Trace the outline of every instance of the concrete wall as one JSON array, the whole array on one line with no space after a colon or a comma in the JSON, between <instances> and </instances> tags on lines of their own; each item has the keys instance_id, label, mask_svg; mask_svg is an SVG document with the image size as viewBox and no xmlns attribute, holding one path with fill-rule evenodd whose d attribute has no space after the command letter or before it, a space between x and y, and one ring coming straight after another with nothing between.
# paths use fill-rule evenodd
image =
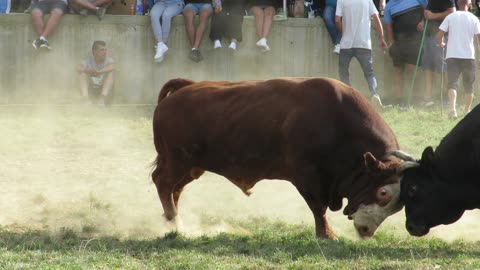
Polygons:
<instances>
[{"instance_id":1,"label":"concrete wall","mask_svg":"<svg viewBox=\"0 0 480 270\"><path fill-rule=\"evenodd\" d=\"M32 43L37 37L32 27L30 14L10 14L0 16L0 103L71 103L79 93L78 80L73 66L90 53L91 45L94 40L101 39L107 41L108 53L116 60L115 103L155 103L159 91L162 85L171 78L182 77L198 80L229 80L264 79L282 76L321 76L337 78L338 56L332 53L333 46L321 18L309 19L290 18L285 21L274 21L269 41L272 52L262 53L255 45L257 40L253 18L246 17L243 26L243 39L235 53L225 48L213 51L213 43L208 39L209 28L204 38L201 49L205 60L199 63L192 62L188 57L190 49L184 27L182 16L174 17L168 45L170 49L161 64L153 63L154 43L149 16L106 15L101 22L94 16L83 17L75 15L64 15L59 28L48 38L54 50L47 52L33 50ZM374 32L374 67L379 85L380 93L387 97L391 84L391 60L378 47ZM368 95L368 88L358 63L354 60L351 66L352 85L356 88Z\"/></svg>"}]
</instances>

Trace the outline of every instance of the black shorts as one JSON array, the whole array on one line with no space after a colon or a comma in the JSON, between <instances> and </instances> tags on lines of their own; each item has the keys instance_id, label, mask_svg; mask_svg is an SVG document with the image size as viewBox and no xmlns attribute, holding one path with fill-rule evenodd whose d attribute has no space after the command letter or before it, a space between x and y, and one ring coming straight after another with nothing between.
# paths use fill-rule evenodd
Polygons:
<instances>
[{"instance_id":1,"label":"black shorts","mask_svg":"<svg viewBox=\"0 0 480 270\"><path fill-rule=\"evenodd\" d=\"M395 41L389 49L389 53L393 61L394 66L399 67L397 66L402 66L406 64L416 65L419 50L421 41L416 39L411 40L401 40Z\"/></svg>"},{"instance_id":2,"label":"black shorts","mask_svg":"<svg viewBox=\"0 0 480 270\"><path fill-rule=\"evenodd\" d=\"M42 1L33 3L32 6L32 10L35 9L40 9L44 15L45 14L49 13L54 9L58 9L62 10L64 14L67 12L67 4L64 2L60 0L45 0L47 1Z\"/></svg>"},{"instance_id":3,"label":"black shorts","mask_svg":"<svg viewBox=\"0 0 480 270\"><path fill-rule=\"evenodd\" d=\"M473 85L476 76L475 72L476 68L475 65L475 61L476 60L471 59L447 58L447 66L449 67L447 72L448 78L448 88L458 90L458 82L461 73L462 75L463 84L465 93L472 93L473 89Z\"/></svg>"}]
</instances>

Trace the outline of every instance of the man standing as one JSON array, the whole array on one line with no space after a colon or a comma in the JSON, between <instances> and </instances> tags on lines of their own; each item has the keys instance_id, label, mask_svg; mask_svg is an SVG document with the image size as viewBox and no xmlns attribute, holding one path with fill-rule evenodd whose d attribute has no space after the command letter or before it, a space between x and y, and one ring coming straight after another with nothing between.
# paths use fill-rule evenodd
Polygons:
<instances>
[{"instance_id":1,"label":"man standing","mask_svg":"<svg viewBox=\"0 0 480 270\"><path fill-rule=\"evenodd\" d=\"M35 30L39 36L39 38L35 40L32 45L36 49L40 48L51 49L50 45L47 39L50 33L53 32L58 25L62 16L66 12L67 8L67 0L39 0L32 4L32 9L31 13L33 25ZM46 13L50 13L50 17L45 24L43 17Z\"/></svg>"},{"instance_id":2,"label":"man standing","mask_svg":"<svg viewBox=\"0 0 480 270\"><path fill-rule=\"evenodd\" d=\"M412 79L414 70L417 62L423 28L423 17L424 9L427 4L426 0L390 0L387 4L384 11L384 18L390 55L393 61L394 69L394 82L393 87L394 91L395 103L401 105L404 99L402 94L404 87L405 78L404 74L407 73L408 82Z\"/></svg>"},{"instance_id":3,"label":"man standing","mask_svg":"<svg viewBox=\"0 0 480 270\"><path fill-rule=\"evenodd\" d=\"M199 62L203 60L203 57L200 52L200 44L206 29L207 23L213 11L211 0L186 0L185 3L186 4L183 10L183 14L185 19L185 25L190 44L192 49L190 53L189 58L195 62ZM193 22L196 14L199 14L199 23L196 30Z\"/></svg>"},{"instance_id":4,"label":"man standing","mask_svg":"<svg viewBox=\"0 0 480 270\"><path fill-rule=\"evenodd\" d=\"M80 80L81 94L87 104L91 104L93 98L97 98L99 106L106 106L111 96L113 87L114 77L114 62L112 58L107 56L106 42L98 40L93 42L92 49L92 55L84 59L82 63L76 66L76 69L80 76Z\"/></svg>"},{"instance_id":5,"label":"man standing","mask_svg":"<svg viewBox=\"0 0 480 270\"><path fill-rule=\"evenodd\" d=\"M437 43L442 49L445 45L443 38L447 32L449 36L446 56L448 68L448 96L450 109L449 118L457 118L456 101L459 77L461 73L465 92L464 99L464 114L470 112L473 99L473 84L475 80L475 57L474 38L476 35L478 49L480 49L480 23L477 17L468 11L472 4L470 0L458 0L458 4L459 10L447 16L439 27L439 31L437 35Z\"/></svg>"},{"instance_id":6,"label":"man standing","mask_svg":"<svg viewBox=\"0 0 480 270\"><path fill-rule=\"evenodd\" d=\"M427 8L424 12L425 19L428 20L425 39L423 49L422 62L422 66L425 72L425 93L423 105L427 107L434 104L432 93L433 79L434 73L444 73L440 75L445 81L446 75L446 66L443 60L444 54L443 49L437 46L436 36L438 28L446 16L455 11L455 0L430 0L428 3ZM442 88L441 91L445 91Z\"/></svg>"},{"instance_id":7,"label":"man standing","mask_svg":"<svg viewBox=\"0 0 480 270\"><path fill-rule=\"evenodd\" d=\"M379 44L380 48L385 49L387 45L384 39L383 28L373 1L369 0L337 0L337 6L335 20L337 27L342 34L340 44L339 67L339 72L340 80L350 86L349 71L349 66L352 58L355 57L359 62L364 73L365 79L367 80L371 94L371 103L378 109L384 109L383 105L377 91L377 82L373 71L371 49L371 26L370 19L373 19L375 27L379 36Z\"/></svg>"}]
</instances>

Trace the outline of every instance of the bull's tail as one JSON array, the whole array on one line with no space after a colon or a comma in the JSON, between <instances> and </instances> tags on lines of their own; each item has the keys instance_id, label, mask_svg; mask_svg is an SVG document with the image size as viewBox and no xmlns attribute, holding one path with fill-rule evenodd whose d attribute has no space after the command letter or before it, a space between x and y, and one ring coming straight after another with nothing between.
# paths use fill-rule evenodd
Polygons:
<instances>
[{"instance_id":1,"label":"bull's tail","mask_svg":"<svg viewBox=\"0 0 480 270\"><path fill-rule=\"evenodd\" d=\"M165 83L160 92L159 95L157 104L161 102L161 100L162 100L170 94L172 94L176 91L184 87L192 84L196 82L193 81L188 79L179 78L174 79L170 80L166 83Z\"/></svg>"},{"instance_id":2,"label":"bull's tail","mask_svg":"<svg viewBox=\"0 0 480 270\"><path fill-rule=\"evenodd\" d=\"M161 158L159 154L158 153L155 159L150 165L151 170L150 174L152 174L155 169L158 168L159 165L161 161Z\"/></svg>"}]
</instances>

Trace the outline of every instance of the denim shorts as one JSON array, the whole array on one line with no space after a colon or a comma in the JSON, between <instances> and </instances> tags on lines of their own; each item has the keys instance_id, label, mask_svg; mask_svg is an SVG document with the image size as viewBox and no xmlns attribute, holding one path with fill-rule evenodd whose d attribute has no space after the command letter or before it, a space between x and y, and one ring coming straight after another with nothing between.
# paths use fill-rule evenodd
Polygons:
<instances>
[{"instance_id":1,"label":"denim shorts","mask_svg":"<svg viewBox=\"0 0 480 270\"><path fill-rule=\"evenodd\" d=\"M422 65L423 69L439 73L442 71L442 65L443 67L443 72L447 72L447 65L445 61L444 62L446 48L444 49L437 46L436 36L430 36L425 38L422 59ZM445 42L447 44L447 36L444 36Z\"/></svg>"},{"instance_id":2,"label":"denim shorts","mask_svg":"<svg viewBox=\"0 0 480 270\"><path fill-rule=\"evenodd\" d=\"M32 4L32 10L35 9L39 9L41 10L43 14L49 13L54 9L59 9L63 11L63 13L66 13L68 8L66 3L60 0L56 1L42 1L36 2Z\"/></svg>"},{"instance_id":3,"label":"denim shorts","mask_svg":"<svg viewBox=\"0 0 480 270\"><path fill-rule=\"evenodd\" d=\"M201 12L199 11L206 9L212 11L213 11L213 8L211 4L201 3L190 3L186 5L185 4L184 11L188 9L192 10L195 14L197 14Z\"/></svg>"}]
</instances>

